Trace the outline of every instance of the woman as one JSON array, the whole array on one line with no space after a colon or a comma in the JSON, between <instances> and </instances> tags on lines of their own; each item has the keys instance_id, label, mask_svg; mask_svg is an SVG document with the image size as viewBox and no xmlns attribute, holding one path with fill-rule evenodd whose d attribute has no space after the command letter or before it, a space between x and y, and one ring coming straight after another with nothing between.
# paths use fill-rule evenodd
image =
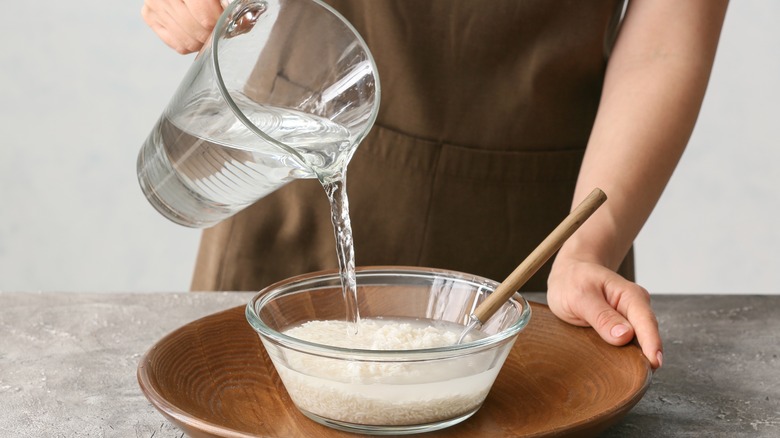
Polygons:
<instances>
[{"instance_id":1,"label":"woman","mask_svg":"<svg viewBox=\"0 0 780 438\"><path fill-rule=\"evenodd\" d=\"M703 99L727 5L726 0L632 0L625 6L621 0L581 2L495 1L330 0L331 4L357 27L376 59L384 93L377 122L348 167L348 183L357 257L359 265L418 265L459 270L501 280L551 231L558 222L596 186L607 192L609 199L563 246L554 259L526 285L525 290L546 290L551 311L568 323L593 327L609 344L624 345L635 337L654 369L663 363L662 343L647 291L633 282L632 243L658 200L688 142ZM333 237L325 197L316 181L295 181L218 226L204 232L192 289L253 290L292 275L336 266ZM222 10L218 0L147 0L141 15L162 40L181 54L199 50Z\"/></svg>"}]
</instances>

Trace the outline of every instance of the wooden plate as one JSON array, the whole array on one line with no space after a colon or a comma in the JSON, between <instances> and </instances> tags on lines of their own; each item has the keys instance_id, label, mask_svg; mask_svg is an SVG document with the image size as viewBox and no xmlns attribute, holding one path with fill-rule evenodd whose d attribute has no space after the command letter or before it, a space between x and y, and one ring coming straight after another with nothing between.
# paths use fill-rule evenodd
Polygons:
<instances>
[{"instance_id":1,"label":"wooden plate","mask_svg":"<svg viewBox=\"0 0 780 438\"><path fill-rule=\"evenodd\" d=\"M458 425L437 432L425 433L424 437L498 437L593 436L607 428L630 410L643 396L651 380L651 368L637 346L613 347L601 340L593 329L571 326L558 320L545 305L533 303L531 322L520 335L483 406L473 417ZM358 436L321 426L299 413L292 403L258 337L246 321L243 306L208 316L181 327L163 338L146 353L139 364L138 380L144 394L162 414L192 437L353 437Z\"/></svg>"}]
</instances>

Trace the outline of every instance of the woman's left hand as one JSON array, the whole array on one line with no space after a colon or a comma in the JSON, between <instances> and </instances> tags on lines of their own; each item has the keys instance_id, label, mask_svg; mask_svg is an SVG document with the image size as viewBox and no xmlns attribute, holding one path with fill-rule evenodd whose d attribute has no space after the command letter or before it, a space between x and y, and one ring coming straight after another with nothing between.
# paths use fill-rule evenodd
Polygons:
<instances>
[{"instance_id":1,"label":"woman's left hand","mask_svg":"<svg viewBox=\"0 0 780 438\"><path fill-rule=\"evenodd\" d=\"M547 299L549 307L556 316L569 323L580 326L592 326L605 341L613 345L625 345L636 336L642 350L654 369L661 366L663 360L662 345L656 318L650 304L650 295L644 288L626 279L608 268L592 262L569 259L556 259L548 281Z\"/></svg>"}]
</instances>

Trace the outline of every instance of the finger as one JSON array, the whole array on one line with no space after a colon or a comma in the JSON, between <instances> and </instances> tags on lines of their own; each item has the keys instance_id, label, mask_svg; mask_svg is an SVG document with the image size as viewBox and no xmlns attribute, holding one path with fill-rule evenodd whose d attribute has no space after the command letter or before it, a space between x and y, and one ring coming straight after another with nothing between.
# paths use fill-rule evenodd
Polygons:
<instances>
[{"instance_id":1,"label":"finger","mask_svg":"<svg viewBox=\"0 0 780 438\"><path fill-rule=\"evenodd\" d=\"M210 31L214 28L219 17L223 10L223 8L218 0L183 0L192 17L199 23L201 27Z\"/></svg>"},{"instance_id":2,"label":"finger","mask_svg":"<svg viewBox=\"0 0 780 438\"><path fill-rule=\"evenodd\" d=\"M142 8L141 14L144 20L147 24L158 36L164 43L179 53L184 54L195 52L200 49L202 43L193 38L181 29L172 17L166 13L161 14L155 9L151 8L147 3Z\"/></svg>"},{"instance_id":3,"label":"finger","mask_svg":"<svg viewBox=\"0 0 780 438\"><path fill-rule=\"evenodd\" d=\"M206 27L199 22L193 15L192 12L185 3L180 0L175 0L167 3L162 12L167 13L173 22L175 22L179 29L201 44L204 43L209 36L214 26ZM165 26L171 29L172 26Z\"/></svg>"},{"instance_id":4,"label":"finger","mask_svg":"<svg viewBox=\"0 0 780 438\"><path fill-rule=\"evenodd\" d=\"M650 362L653 368L658 368L662 365L663 359L663 349L658 327L658 323L651 306L650 295L644 288L633 283L629 283L627 290L621 294L621 299L617 306L618 310L623 313L634 328L637 340L644 354Z\"/></svg>"},{"instance_id":5,"label":"finger","mask_svg":"<svg viewBox=\"0 0 780 438\"><path fill-rule=\"evenodd\" d=\"M159 29L164 27L167 38L166 43L180 51L192 52L199 49L208 37L211 30L203 28L195 19L181 0L145 0L144 7L142 11L145 21L160 35Z\"/></svg>"},{"instance_id":6,"label":"finger","mask_svg":"<svg viewBox=\"0 0 780 438\"><path fill-rule=\"evenodd\" d=\"M582 294L576 303L573 309L586 324L594 328L601 338L610 344L618 346L626 344L632 340L634 336L634 329L627 319L608 303L604 295L600 293L592 293Z\"/></svg>"}]
</instances>

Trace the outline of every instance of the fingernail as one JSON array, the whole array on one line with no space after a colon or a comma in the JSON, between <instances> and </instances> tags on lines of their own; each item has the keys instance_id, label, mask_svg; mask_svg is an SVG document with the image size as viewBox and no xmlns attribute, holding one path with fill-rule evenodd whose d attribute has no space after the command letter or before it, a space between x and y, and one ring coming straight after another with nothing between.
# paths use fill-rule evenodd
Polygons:
<instances>
[{"instance_id":1,"label":"fingernail","mask_svg":"<svg viewBox=\"0 0 780 438\"><path fill-rule=\"evenodd\" d=\"M611 334L613 337L618 338L622 336L627 333L629 329L626 325L622 324L618 324L611 329Z\"/></svg>"},{"instance_id":2,"label":"fingernail","mask_svg":"<svg viewBox=\"0 0 780 438\"><path fill-rule=\"evenodd\" d=\"M659 369L662 365L663 361L663 353L660 351L658 351L656 357L657 357L658 365Z\"/></svg>"}]
</instances>

